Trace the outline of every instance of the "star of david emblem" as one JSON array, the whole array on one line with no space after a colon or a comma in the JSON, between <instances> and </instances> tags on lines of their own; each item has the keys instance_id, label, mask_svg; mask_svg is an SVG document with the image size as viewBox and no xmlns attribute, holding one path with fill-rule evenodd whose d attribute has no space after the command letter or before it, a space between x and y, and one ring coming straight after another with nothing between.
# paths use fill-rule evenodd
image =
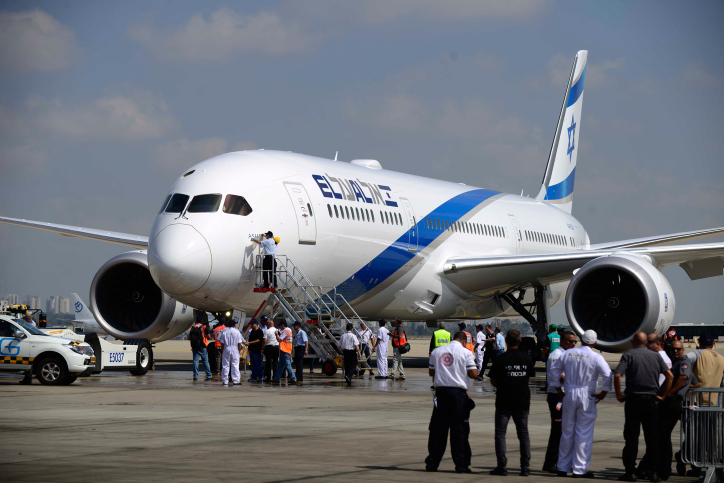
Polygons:
<instances>
[{"instance_id":1,"label":"star of david emblem","mask_svg":"<svg viewBox=\"0 0 724 483\"><path fill-rule=\"evenodd\" d=\"M573 115L571 124L569 128L567 128L568 134L568 146L567 153L569 156L569 164L572 160L572 154L575 148L575 130L576 128L575 119Z\"/></svg>"}]
</instances>

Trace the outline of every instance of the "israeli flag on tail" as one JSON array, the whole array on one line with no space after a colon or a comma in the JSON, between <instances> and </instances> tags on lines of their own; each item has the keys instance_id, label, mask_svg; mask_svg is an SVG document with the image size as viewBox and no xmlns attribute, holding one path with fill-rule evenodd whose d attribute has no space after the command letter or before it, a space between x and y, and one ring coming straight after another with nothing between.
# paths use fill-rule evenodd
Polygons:
<instances>
[{"instance_id":1,"label":"israeli flag on tail","mask_svg":"<svg viewBox=\"0 0 724 483\"><path fill-rule=\"evenodd\" d=\"M553 205L571 214L580 131L583 96L588 51L579 51L575 56L562 108L540 191L536 197L537 200L544 201Z\"/></svg>"}]
</instances>

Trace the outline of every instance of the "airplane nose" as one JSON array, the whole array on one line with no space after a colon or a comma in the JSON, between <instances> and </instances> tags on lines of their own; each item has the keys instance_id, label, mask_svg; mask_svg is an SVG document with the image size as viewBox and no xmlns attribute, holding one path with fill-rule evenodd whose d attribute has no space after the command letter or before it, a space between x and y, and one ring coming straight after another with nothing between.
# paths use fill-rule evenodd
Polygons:
<instances>
[{"instance_id":1,"label":"airplane nose","mask_svg":"<svg viewBox=\"0 0 724 483\"><path fill-rule=\"evenodd\" d=\"M171 295L184 295L192 293L200 289L209 278L212 265L212 260L209 245L205 239L194 227L184 224L174 224L166 227L157 234L150 245L148 252L149 269L153 278L162 290Z\"/></svg>"}]
</instances>

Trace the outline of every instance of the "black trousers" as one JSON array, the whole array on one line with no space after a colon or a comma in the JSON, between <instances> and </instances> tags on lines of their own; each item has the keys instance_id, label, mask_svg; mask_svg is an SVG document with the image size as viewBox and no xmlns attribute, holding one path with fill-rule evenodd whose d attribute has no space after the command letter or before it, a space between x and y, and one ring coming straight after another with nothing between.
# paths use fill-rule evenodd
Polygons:
<instances>
[{"instance_id":1,"label":"black trousers","mask_svg":"<svg viewBox=\"0 0 724 483\"><path fill-rule=\"evenodd\" d=\"M655 396L630 395L626 398L624 410L625 418L623 435L625 440L625 445L622 452L623 463L627 473L635 471L640 431L643 427L646 450L646 454L650 456L649 468L658 472L663 469L661 463L663 459L661 454L659 419L659 404Z\"/></svg>"},{"instance_id":2,"label":"black trousers","mask_svg":"<svg viewBox=\"0 0 724 483\"><path fill-rule=\"evenodd\" d=\"M429 426L428 455L425 461L427 467L438 468L447 446L448 432L450 433L450 442L452 458L456 468L468 468L471 463L471 449L469 443L470 426L469 422L470 412L474 406L473 400L469 399L464 389L440 387L435 390L437 403L434 408Z\"/></svg>"},{"instance_id":3,"label":"black trousers","mask_svg":"<svg viewBox=\"0 0 724 483\"><path fill-rule=\"evenodd\" d=\"M349 380L355 375L358 362L357 352L354 350L343 350L344 364L344 374L346 379Z\"/></svg>"},{"instance_id":4,"label":"black trousers","mask_svg":"<svg viewBox=\"0 0 724 483\"><path fill-rule=\"evenodd\" d=\"M264 379L277 378L278 365L279 353L279 346L270 346L268 345L264 347L265 364L264 373Z\"/></svg>"},{"instance_id":5,"label":"black trousers","mask_svg":"<svg viewBox=\"0 0 724 483\"><path fill-rule=\"evenodd\" d=\"M495 414L495 447L497 462L497 466L501 468L507 468L506 443L506 434L509 421L512 418L516 427L516 431L520 446L520 465L521 469L529 469L531 456L528 426L529 410L497 409L496 407Z\"/></svg>"},{"instance_id":6,"label":"black trousers","mask_svg":"<svg viewBox=\"0 0 724 483\"><path fill-rule=\"evenodd\" d=\"M297 381L303 381L303 366L304 358L305 346L295 346L294 351L295 373Z\"/></svg>"},{"instance_id":7,"label":"black trousers","mask_svg":"<svg viewBox=\"0 0 724 483\"><path fill-rule=\"evenodd\" d=\"M559 453L559 447L562 431L562 411L556 408L557 405L560 401L558 394L548 393L547 396L547 401L550 414L551 426L547 450L545 455L544 464L545 468L555 467L557 464Z\"/></svg>"},{"instance_id":8,"label":"black trousers","mask_svg":"<svg viewBox=\"0 0 724 483\"><path fill-rule=\"evenodd\" d=\"M482 368L479 374L480 377L484 377L483 376L487 367L488 363L494 361L496 354L496 348L487 348L484 353L482 364Z\"/></svg>"},{"instance_id":9,"label":"black trousers","mask_svg":"<svg viewBox=\"0 0 724 483\"><path fill-rule=\"evenodd\" d=\"M671 464L673 456L673 451L671 437L673 431L678 421L680 420L682 411L682 400L677 397L670 397L659 403L659 428L660 433L659 446L661 457L660 467L657 471L658 475L662 477L667 477L671 475ZM638 465L638 470L653 470L653 465L651 456L648 450Z\"/></svg>"},{"instance_id":10,"label":"black trousers","mask_svg":"<svg viewBox=\"0 0 724 483\"><path fill-rule=\"evenodd\" d=\"M276 263L275 259L273 255L264 255L263 260L263 265L262 267L263 271L262 275L263 281L263 288L269 288L271 283L271 287L276 287Z\"/></svg>"}]
</instances>

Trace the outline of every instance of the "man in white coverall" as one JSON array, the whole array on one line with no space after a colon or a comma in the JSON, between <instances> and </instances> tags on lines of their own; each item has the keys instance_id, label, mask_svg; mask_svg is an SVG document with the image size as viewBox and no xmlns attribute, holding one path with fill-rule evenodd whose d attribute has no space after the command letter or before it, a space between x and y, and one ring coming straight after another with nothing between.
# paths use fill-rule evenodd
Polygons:
<instances>
[{"instance_id":1,"label":"man in white coverall","mask_svg":"<svg viewBox=\"0 0 724 483\"><path fill-rule=\"evenodd\" d=\"M547 381L554 386L562 400L562 429L557 466L559 476L564 476L572 470L574 477L585 478L593 478L594 474L588 470L591 456L595 421L597 414L596 404L605 397L612 387L612 372L602 356L592 350L597 341L597 333L592 330L586 330L581 338L582 346L565 351L555 362L551 369L551 380ZM599 374L603 377L601 393L596 393L597 383ZM563 386L565 391L561 390L560 375L565 372L565 379Z\"/></svg>"},{"instance_id":2,"label":"man in white coverall","mask_svg":"<svg viewBox=\"0 0 724 483\"><path fill-rule=\"evenodd\" d=\"M384 379L388 378L388 363L387 359L388 353L389 330L385 327L386 322L383 318L379 322L379 327L377 333L377 340L375 346L372 351L373 352L377 351L377 362L378 374L374 379Z\"/></svg>"},{"instance_id":3,"label":"man in white coverall","mask_svg":"<svg viewBox=\"0 0 724 483\"><path fill-rule=\"evenodd\" d=\"M229 370L231 365L231 376L232 384L241 385L239 366L241 345L245 342L241 334L236 327L236 321L232 319L227 325L227 329L221 334L222 354L222 384L226 386L229 382Z\"/></svg>"}]
</instances>

